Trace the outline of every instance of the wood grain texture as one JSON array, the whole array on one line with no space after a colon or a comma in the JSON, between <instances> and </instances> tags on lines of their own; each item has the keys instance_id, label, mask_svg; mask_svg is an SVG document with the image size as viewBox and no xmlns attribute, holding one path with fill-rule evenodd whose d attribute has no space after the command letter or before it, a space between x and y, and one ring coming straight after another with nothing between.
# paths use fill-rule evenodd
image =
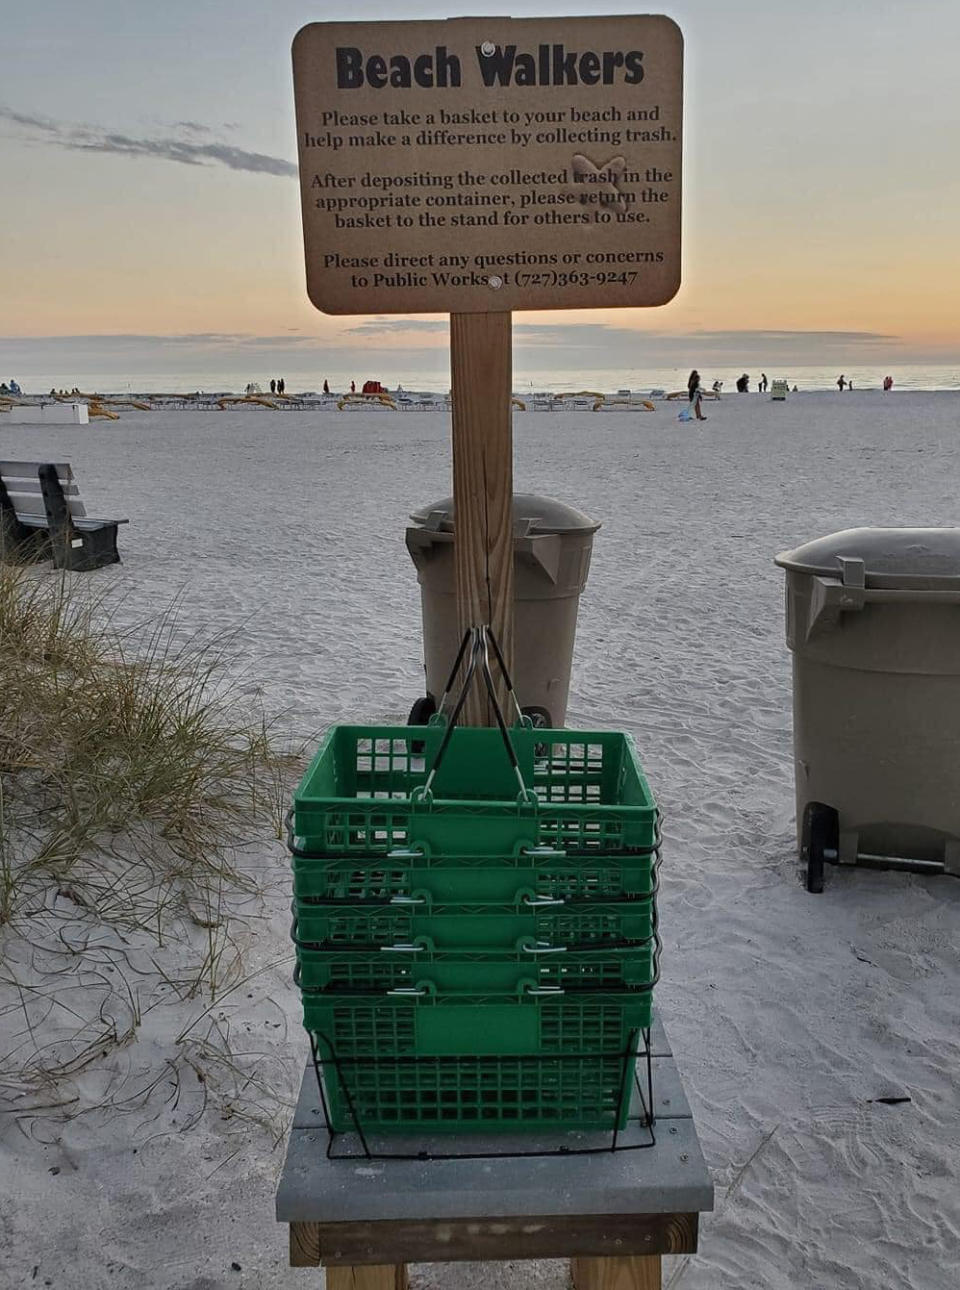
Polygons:
<instances>
[{"instance_id":1,"label":"wood grain texture","mask_svg":"<svg viewBox=\"0 0 960 1290\"><path fill-rule=\"evenodd\" d=\"M326 1290L408 1290L407 1268L403 1265L369 1265L365 1266L331 1267L326 1269Z\"/></svg>"},{"instance_id":2,"label":"wood grain texture","mask_svg":"<svg viewBox=\"0 0 960 1290\"><path fill-rule=\"evenodd\" d=\"M615 1258L620 1256L689 1253L697 1251L698 1213L560 1216L442 1220L329 1223L296 1222L291 1224L291 1262L293 1266L327 1266L393 1263L441 1262L583 1257ZM300 1229L295 1243L294 1229Z\"/></svg>"},{"instance_id":3,"label":"wood grain texture","mask_svg":"<svg viewBox=\"0 0 960 1290\"><path fill-rule=\"evenodd\" d=\"M406 1264L380 1263L331 1267L326 1269L326 1290L408 1290L408 1277ZM294 1267L315 1267L321 1264L321 1224L313 1222L295 1222L290 1224L290 1265Z\"/></svg>"},{"instance_id":4,"label":"wood grain texture","mask_svg":"<svg viewBox=\"0 0 960 1290\"><path fill-rule=\"evenodd\" d=\"M507 313L451 314L451 345L454 521L455 529L454 552L459 633L461 637L472 626L487 624L493 628L508 668L512 667L513 637L513 555L512 522L513 469L511 390L512 380L512 317ZM465 725L492 725L495 721L481 685L475 685L462 714ZM506 691L492 662L499 700L504 708Z\"/></svg>"},{"instance_id":5,"label":"wood grain texture","mask_svg":"<svg viewBox=\"0 0 960 1290\"><path fill-rule=\"evenodd\" d=\"M320 1224L315 1222L292 1222L289 1227L289 1262L291 1267L314 1267L320 1265Z\"/></svg>"},{"instance_id":6,"label":"wood grain texture","mask_svg":"<svg viewBox=\"0 0 960 1290\"><path fill-rule=\"evenodd\" d=\"M661 1290L661 1255L612 1258L577 1258L572 1260L571 1267L574 1290Z\"/></svg>"}]
</instances>

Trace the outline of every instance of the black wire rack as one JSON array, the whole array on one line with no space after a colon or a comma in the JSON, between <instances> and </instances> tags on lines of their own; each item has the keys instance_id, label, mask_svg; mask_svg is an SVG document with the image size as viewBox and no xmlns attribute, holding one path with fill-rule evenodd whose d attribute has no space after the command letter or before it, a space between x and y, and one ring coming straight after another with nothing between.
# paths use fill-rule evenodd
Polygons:
<instances>
[{"instance_id":1,"label":"black wire rack","mask_svg":"<svg viewBox=\"0 0 960 1290\"><path fill-rule=\"evenodd\" d=\"M618 1057L622 1063L618 1104L610 1130L553 1130L547 1125L539 1125L531 1132L525 1132L520 1119L515 1132L494 1135L475 1130L456 1136L418 1131L416 1125L404 1126L395 1136L369 1132L361 1121L350 1090L348 1073L354 1066L404 1065L436 1062L442 1058L408 1055L401 1056L323 1057L317 1039L329 1043L325 1036L310 1034L312 1063L327 1134L326 1154L328 1159L401 1160L434 1160L585 1155L648 1149L656 1145L651 1030L645 1027L622 1053L601 1055ZM350 1113L351 1129L334 1129L325 1082L334 1079ZM510 1062L535 1063L546 1061L570 1063L598 1059L596 1052L509 1057ZM505 1059L499 1056L481 1056L472 1060L493 1065Z\"/></svg>"}]
</instances>

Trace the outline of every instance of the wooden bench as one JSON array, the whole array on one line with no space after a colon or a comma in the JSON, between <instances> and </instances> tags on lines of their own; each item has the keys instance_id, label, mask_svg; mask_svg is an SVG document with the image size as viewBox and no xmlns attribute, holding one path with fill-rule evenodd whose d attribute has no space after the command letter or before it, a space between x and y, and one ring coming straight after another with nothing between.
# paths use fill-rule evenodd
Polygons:
<instances>
[{"instance_id":1,"label":"wooden bench","mask_svg":"<svg viewBox=\"0 0 960 1290\"><path fill-rule=\"evenodd\" d=\"M661 1255L694 1253L697 1248L699 1213L713 1208L713 1187L700 1148L690 1109L660 1021L651 1035L655 1145L610 1151L610 1134L564 1134L560 1143L535 1136L458 1139L462 1149L477 1151L486 1158L420 1159L388 1159L339 1154L356 1146L356 1135L338 1135L337 1159L327 1156L328 1139L313 1066L305 1073L277 1195L277 1221L289 1224L291 1266L325 1266L327 1290L406 1290L408 1263L571 1258L575 1290L661 1290ZM551 1149L555 1154L488 1156L488 1151ZM424 1139L389 1142L392 1153L423 1146ZM625 1130L620 1143L630 1148L630 1130Z\"/></svg>"},{"instance_id":2,"label":"wooden bench","mask_svg":"<svg viewBox=\"0 0 960 1290\"><path fill-rule=\"evenodd\" d=\"M117 529L126 519L96 519L87 516L71 466L66 463L0 461L0 558L17 561L52 558L55 567L81 571L87 571L120 561L117 546Z\"/></svg>"}]
</instances>

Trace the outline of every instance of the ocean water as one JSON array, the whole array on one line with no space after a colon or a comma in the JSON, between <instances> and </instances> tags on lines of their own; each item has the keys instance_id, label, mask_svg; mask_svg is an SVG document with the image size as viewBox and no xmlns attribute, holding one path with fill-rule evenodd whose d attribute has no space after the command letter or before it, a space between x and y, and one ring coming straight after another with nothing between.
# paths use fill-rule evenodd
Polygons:
<instances>
[{"instance_id":1,"label":"ocean water","mask_svg":"<svg viewBox=\"0 0 960 1290\"><path fill-rule=\"evenodd\" d=\"M119 366L66 373L40 370L20 372L20 384L27 393L43 393L52 388L78 388L84 392L118 393L169 392L242 393L247 382L258 382L267 391L271 374L255 370L239 372L231 367L202 367L194 361L183 366L150 372L123 370ZM722 381L724 392L735 392L735 381L743 371L751 376L750 389L755 390L763 370L770 381L784 379L801 391L834 390L841 370L856 390L881 389L884 376L893 376L895 391L922 390L960 390L960 358L956 364L898 364L845 367L805 366L778 369L748 362L741 367L701 365L701 381L707 389L717 380ZM516 363L512 388L521 395L535 391L567 392L588 389L610 394L622 389L645 393L657 389L671 391L685 389L690 369L664 367L585 370L575 374ZM306 367L275 372L285 378L287 393L321 390L325 378L334 392L348 390L352 379L359 390L366 379L377 379L393 390L399 381L395 372L381 370L375 362L369 370L349 373ZM445 365L437 370L416 372L400 379L404 389L443 392L449 389L449 375Z\"/></svg>"}]
</instances>

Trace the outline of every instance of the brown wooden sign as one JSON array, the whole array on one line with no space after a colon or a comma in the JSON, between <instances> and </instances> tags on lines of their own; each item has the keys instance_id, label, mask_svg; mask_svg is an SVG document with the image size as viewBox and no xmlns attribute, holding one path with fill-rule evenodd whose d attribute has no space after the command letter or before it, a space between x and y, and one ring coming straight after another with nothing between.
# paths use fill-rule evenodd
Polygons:
<instances>
[{"instance_id":1,"label":"brown wooden sign","mask_svg":"<svg viewBox=\"0 0 960 1290\"><path fill-rule=\"evenodd\" d=\"M682 83L682 35L671 19L662 16L542 19L472 18L422 22L320 23L305 26L294 39L293 58L308 297L327 314L496 311L662 305L674 297L680 283Z\"/></svg>"}]
</instances>

